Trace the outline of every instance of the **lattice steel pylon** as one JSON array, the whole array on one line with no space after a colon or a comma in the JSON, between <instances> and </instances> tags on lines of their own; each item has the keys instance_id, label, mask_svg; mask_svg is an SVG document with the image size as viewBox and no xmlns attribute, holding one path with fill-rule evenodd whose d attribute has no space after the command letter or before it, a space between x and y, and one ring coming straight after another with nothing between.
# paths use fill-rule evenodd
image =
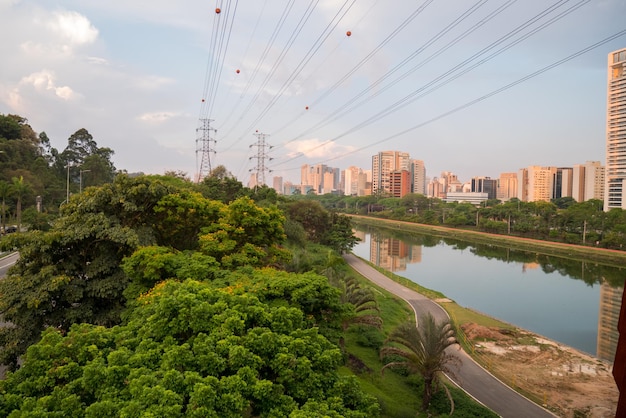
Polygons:
<instances>
[{"instance_id":1,"label":"lattice steel pylon","mask_svg":"<svg viewBox=\"0 0 626 418\"><path fill-rule=\"evenodd\" d=\"M249 172L256 172L257 177L256 179L258 184L262 185L266 185L265 176L265 172L272 172L266 165L266 160L270 161L274 158L269 157L267 150L271 149L274 147L267 144L265 140L268 135L261 133L257 133L253 134L257 137L257 142L250 145L250 148L257 146L257 155L249 158L250 160L255 159L257 160L257 164L256 169L250 169Z\"/></svg>"},{"instance_id":2,"label":"lattice steel pylon","mask_svg":"<svg viewBox=\"0 0 626 418\"><path fill-rule=\"evenodd\" d=\"M196 140L196 158L197 172L196 181L198 182L202 181L202 179L210 174L212 170L211 163L211 154L215 154L216 152L213 146L216 144L216 140L211 137L211 130L216 134L216 129L210 127L210 123L214 120L208 119L200 119L200 126L196 130L197 135Z\"/></svg>"}]
</instances>

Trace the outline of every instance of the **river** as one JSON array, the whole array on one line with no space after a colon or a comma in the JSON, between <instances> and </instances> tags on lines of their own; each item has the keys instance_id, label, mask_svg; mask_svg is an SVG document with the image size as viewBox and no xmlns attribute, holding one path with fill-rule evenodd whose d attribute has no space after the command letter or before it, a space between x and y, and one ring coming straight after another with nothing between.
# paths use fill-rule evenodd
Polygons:
<instances>
[{"instance_id":1,"label":"river","mask_svg":"<svg viewBox=\"0 0 626 418\"><path fill-rule=\"evenodd\" d=\"M484 313L605 360L613 361L618 336L617 324L626 274L626 268L617 268L581 260L573 260L481 244L409 233L399 233L384 229L357 225L356 234L363 240L352 249L355 254L430 289L441 292L461 305Z\"/></svg>"}]
</instances>

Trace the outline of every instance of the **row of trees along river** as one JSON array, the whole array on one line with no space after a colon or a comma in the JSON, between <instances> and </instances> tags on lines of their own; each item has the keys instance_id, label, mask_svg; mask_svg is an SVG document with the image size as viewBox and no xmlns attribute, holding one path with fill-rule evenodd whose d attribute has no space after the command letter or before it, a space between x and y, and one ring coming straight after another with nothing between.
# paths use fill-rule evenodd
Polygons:
<instances>
[{"instance_id":1,"label":"row of trees along river","mask_svg":"<svg viewBox=\"0 0 626 418\"><path fill-rule=\"evenodd\" d=\"M364 215L388 219L405 221L428 225L435 225L550 241L591 246L610 249L626 249L626 212L621 209L613 209L607 212L603 212L603 201L595 199L578 203L571 198L560 198L552 201L524 202L514 198L504 203L496 199L488 200L478 207L468 203L446 202L437 198L431 198L418 194L408 194L401 198L394 198L379 194L367 196L344 196L328 194L321 196L308 195L307 198L319 200L326 208L344 213Z\"/></svg>"}]
</instances>

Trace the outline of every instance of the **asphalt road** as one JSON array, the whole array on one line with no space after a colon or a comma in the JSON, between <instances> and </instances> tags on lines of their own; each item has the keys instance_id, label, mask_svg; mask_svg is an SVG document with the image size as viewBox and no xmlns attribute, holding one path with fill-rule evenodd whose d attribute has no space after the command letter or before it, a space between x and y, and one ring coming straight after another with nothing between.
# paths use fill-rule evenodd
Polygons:
<instances>
[{"instance_id":1,"label":"asphalt road","mask_svg":"<svg viewBox=\"0 0 626 418\"><path fill-rule=\"evenodd\" d=\"M460 368L454 372L455 376L449 376L458 386L475 399L504 418L555 417L552 413L524 397L510 388L479 365L464 351L457 346L448 347L447 351L461 360ZM343 255L349 265L373 283L404 299L414 309L417 319L423 314L429 312L439 321L449 319L445 310L437 304L424 296L393 281L353 254Z\"/></svg>"},{"instance_id":2,"label":"asphalt road","mask_svg":"<svg viewBox=\"0 0 626 418\"><path fill-rule=\"evenodd\" d=\"M0 278L1 278L5 277L9 268L16 263L19 258L19 253L15 252L4 255L0 259Z\"/></svg>"}]
</instances>

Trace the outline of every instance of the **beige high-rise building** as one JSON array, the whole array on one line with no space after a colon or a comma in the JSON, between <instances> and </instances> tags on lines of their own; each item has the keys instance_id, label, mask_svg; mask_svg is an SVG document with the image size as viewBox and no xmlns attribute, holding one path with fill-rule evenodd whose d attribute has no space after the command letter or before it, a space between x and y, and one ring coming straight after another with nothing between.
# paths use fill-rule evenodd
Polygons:
<instances>
[{"instance_id":1,"label":"beige high-rise building","mask_svg":"<svg viewBox=\"0 0 626 418\"><path fill-rule=\"evenodd\" d=\"M600 161L588 161L584 164L574 165L573 169L572 188L572 196L576 201L581 202L593 199L604 200L605 170Z\"/></svg>"},{"instance_id":2,"label":"beige high-rise building","mask_svg":"<svg viewBox=\"0 0 626 418\"><path fill-rule=\"evenodd\" d=\"M604 210L608 211L613 208L626 209L626 48L612 52L608 56L607 116L606 160Z\"/></svg>"},{"instance_id":3,"label":"beige high-rise building","mask_svg":"<svg viewBox=\"0 0 626 418\"><path fill-rule=\"evenodd\" d=\"M426 170L423 160L415 160L411 160L411 166L412 182L411 193L426 195Z\"/></svg>"},{"instance_id":4,"label":"beige high-rise building","mask_svg":"<svg viewBox=\"0 0 626 418\"><path fill-rule=\"evenodd\" d=\"M553 196L554 182L557 171L556 167L530 166L519 170L518 179L518 199L529 202L536 201L550 201Z\"/></svg>"},{"instance_id":5,"label":"beige high-rise building","mask_svg":"<svg viewBox=\"0 0 626 418\"><path fill-rule=\"evenodd\" d=\"M372 193L391 193L390 182L390 173L397 170L403 170L410 171L410 158L408 153L399 151L382 151L373 156L372 157Z\"/></svg>"},{"instance_id":6,"label":"beige high-rise building","mask_svg":"<svg viewBox=\"0 0 626 418\"><path fill-rule=\"evenodd\" d=\"M496 198L502 201L507 201L513 198L518 198L518 173L501 173L499 178L497 194Z\"/></svg>"}]
</instances>

